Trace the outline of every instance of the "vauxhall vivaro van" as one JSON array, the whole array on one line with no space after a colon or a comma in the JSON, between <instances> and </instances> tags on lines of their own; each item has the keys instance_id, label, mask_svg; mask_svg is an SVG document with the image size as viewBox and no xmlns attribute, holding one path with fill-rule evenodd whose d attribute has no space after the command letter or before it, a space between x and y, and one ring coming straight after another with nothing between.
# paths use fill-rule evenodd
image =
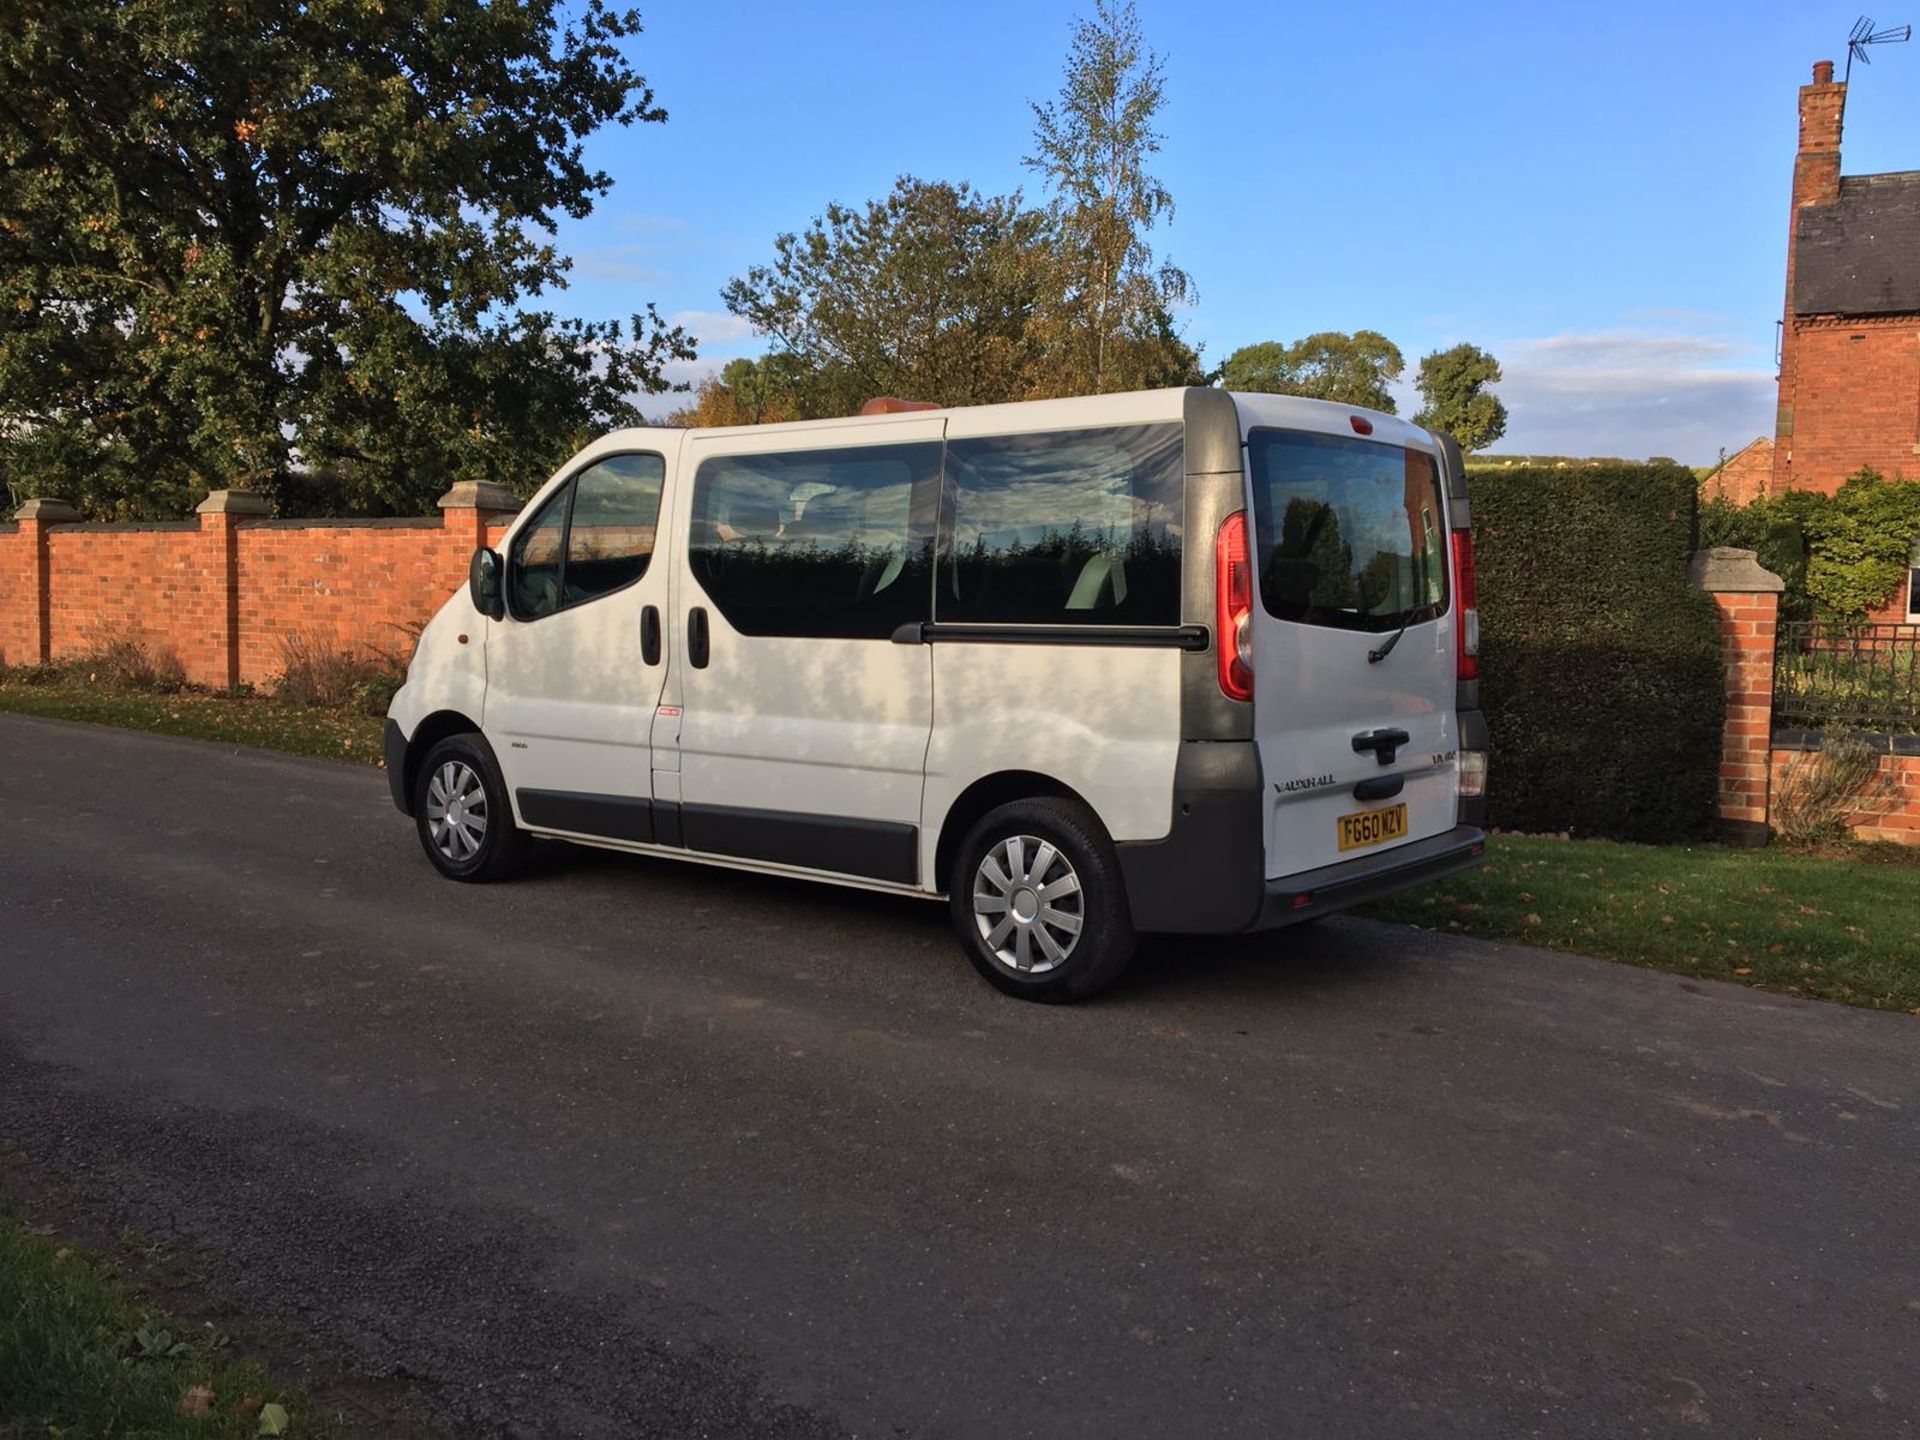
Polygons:
<instances>
[{"instance_id":1,"label":"vauxhall vivaro van","mask_svg":"<svg viewBox=\"0 0 1920 1440\"><path fill-rule=\"evenodd\" d=\"M983 976L1009 994L1052 1001L1090 995L1121 973L1141 932L1228 934L1292 924L1479 863L1487 742L1477 703L1477 623L1465 472L1456 444L1394 417L1326 402L1198 388L947 410L897 408L860 418L709 430L628 429L594 442L547 483L426 629L385 729L393 801L415 820L428 859L453 880L498 879L535 835L946 900L966 951Z\"/></svg>"}]
</instances>

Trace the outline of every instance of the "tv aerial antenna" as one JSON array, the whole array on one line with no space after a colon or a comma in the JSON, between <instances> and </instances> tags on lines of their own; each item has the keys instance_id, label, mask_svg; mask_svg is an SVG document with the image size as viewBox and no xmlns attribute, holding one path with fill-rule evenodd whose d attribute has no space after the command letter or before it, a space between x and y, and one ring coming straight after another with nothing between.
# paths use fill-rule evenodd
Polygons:
<instances>
[{"instance_id":1,"label":"tv aerial antenna","mask_svg":"<svg viewBox=\"0 0 1920 1440\"><path fill-rule=\"evenodd\" d=\"M1907 42L1911 37L1912 27L1907 24L1875 31L1871 17L1862 16L1856 22L1849 35L1847 64L1844 79L1850 81L1851 67L1856 59L1864 65L1872 62L1869 47L1880 44Z\"/></svg>"}]
</instances>

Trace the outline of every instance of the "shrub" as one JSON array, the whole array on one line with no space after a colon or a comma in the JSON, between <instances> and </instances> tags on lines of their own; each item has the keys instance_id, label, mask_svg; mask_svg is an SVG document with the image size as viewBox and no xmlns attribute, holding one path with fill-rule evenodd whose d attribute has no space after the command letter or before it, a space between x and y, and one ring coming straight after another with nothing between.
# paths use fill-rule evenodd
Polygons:
<instances>
[{"instance_id":1,"label":"shrub","mask_svg":"<svg viewBox=\"0 0 1920 1440\"><path fill-rule=\"evenodd\" d=\"M351 707L369 714L384 715L394 694L405 680L406 658L383 651L358 652L334 646L313 636L289 635L283 642L283 671L273 690L276 698L290 703L320 708Z\"/></svg>"},{"instance_id":2,"label":"shrub","mask_svg":"<svg viewBox=\"0 0 1920 1440\"><path fill-rule=\"evenodd\" d=\"M275 698L294 704L323 708L338 708L353 702L361 686L371 673L368 659L311 635L287 635L282 642L282 672L274 688Z\"/></svg>"},{"instance_id":3,"label":"shrub","mask_svg":"<svg viewBox=\"0 0 1920 1440\"><path fill-rule=\"evenodd\" d=\"M178 692L186 686L185 668L177 653L138 636L122 635L98 638L79 660L78 666L86 671L90 680L115 689L162 694Z\"/></svg>"},{"instance_id":4,"label":"shrub","mask_svg":"<svg viewBox=\"0 0 1920 1440\"><path fill-rule=\"evenodd\" d=\"M1783 840L1804 844L1845 837L1848 815L1869 806L1891 793L1892 781L1880 768L1880 751L1861 737L1843 736L1825 741L1819 750L1800 753L1784 766L1772 802L1772 828Z\"/></svg>"},{"instance_id":5,"label":"shrub","mask_svg":"<svg viewBox=\"0 0 1920 1440\"><path fill-rule=\"evenodd\" d=\"M1517 468L1474 474L1471 487L1482 620L1482 698L1491 736L1489 818L1503 828L1659 843L1704 837L1711 827L1717 795L1724 689L1717 607L1686 578L1698 491L1693 473L1672 463L1616 463L1578 468Z\"/></svg>"},{"instance_id":6,"label":"shrub","mask_svg":"<svg viewBox=\"0 0 1920 1440\"><path fill-rule=\"evenodd\" d=\"M1858 620L1894 599L1907 579L1910 547L1920 532L1920 483L1902 478L1888 480L1869 468L1849 477L1832 496L1819 491L1793 490L1737 507L1719 499L1701 506L1701 545L1735 545L1755 550L1762 565L1780 575L1787 585L1782 608L1783 618Z\"/></svg>"}]
</instances>

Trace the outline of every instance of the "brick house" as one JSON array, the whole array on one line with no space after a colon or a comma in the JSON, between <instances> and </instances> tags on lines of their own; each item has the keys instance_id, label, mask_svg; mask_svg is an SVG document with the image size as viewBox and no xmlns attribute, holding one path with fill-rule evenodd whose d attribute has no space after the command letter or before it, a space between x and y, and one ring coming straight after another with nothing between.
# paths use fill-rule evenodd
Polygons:
<instances>
[{"instance_id":1,"label":"brick house","mask_svg":"<svg viewBox=\"0 0 1920 1440\"><path fill-rule=\"evenodd\" d=\"M1736 505L1744 505L1769 493L1774 465L1774 443L1764 436L1756 439L1725 460L1704 478L1702 485L1703 499L1724 499Z\"/></svg>"},{"instance_id":2,"label":"brick house","mask_svg":"<svg viewBox=\"0 0 1920 1440\"><path fill-rule=\"evenodd\" d=\"M1771 491L1816 488L1829 492L1863 466L1920 480L1920 170L1863 176L1841 175L1841 141L1847 86L1833 79L1833 62L1821 61L1799 94L1799 143L1794 172Z\"/></svg>"}]
</instances>

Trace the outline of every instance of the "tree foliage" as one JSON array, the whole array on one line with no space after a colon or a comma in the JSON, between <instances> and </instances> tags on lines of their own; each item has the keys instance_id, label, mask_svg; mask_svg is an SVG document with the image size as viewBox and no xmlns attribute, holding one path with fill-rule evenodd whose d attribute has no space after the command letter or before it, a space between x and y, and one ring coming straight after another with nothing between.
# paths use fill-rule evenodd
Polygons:
<instances>
[{"instance_id":1,"label":"tree foliage","mask_svg":"<svg viewBox=\"0 0 1920 1440\"><path fill-rule=\"evenodd\" d=\"M1177 341L1168 316L1193 293L1189 276L1175 265L1155 259L1148 236L1155 227L1174 218L1172 195L1147 169L1162 140L1155 123L1165 100L1163 58L1146 46L1132 0L1097 0L1094 15L1075 24L1061 91L1055 100L1034 103L1034 152L1024 160L1049 192L1059 275L1049 293L1050 359L1059 393L1098 393L1166 382L1165 371L1181 365L1167 344Z\"/></svg>"},{"instance_id":2,"label":"tree foliage","mask_svg":"<svg viewBox=\"0 0 1920 1440\"><path fill-rule=\"evenodd\" d=\"M1466 452L1482 450L1504 436L1508 416L1503 402L1485 388L1502 380L1501 368L1492 354L1468 342L1443 350L1422 357L1415 380L1425 405L1413 418L1416 425L1451 434Z\"/></svg>"},{"instance_id":3,"label":"tree foliage","mask_svg":"<svg viewBox=\"0 0 1920 1440\"><path fill-rule=\"evenodd\" d=\"M1388 385L1403 373L1405 360L1399 348L1379 332L1360 330L1350 335L1339 332L1320 332L1288 344L1270 341L1247 345L1228 355L1220 370L1221 383L1228 390L1288 394L1336 401L1395 414L1396 405Z\"/></svg>"},{"instance_id":4,"label":"tree foliage","mask_svg":"<svg viewBox=\"0 0 1920 1440\"><path fill-rule=\"evenodd\" d=\"M563 13L559 0L142 0L18 0L0 42L0 466L101 513L166 514L212 486L286 487L300 468L344 475L367 507L419 510L453 477L530 483L585 432L633 419L632 392L663 389L663 362L692 354L687 337L648 312L623 323L564 319L528 303L563 283L567 264L550 242L558 216L584 216L611 182L584 162L581 141L603 124L665 119L619 43L639 30L637 15L585 0Z\"/></svg>"},{"instance_id":5,"label":"tree foliage","mask_svg":"<svg viewBox=\"0 0 1920 1440\"><path fill-rule=\"evenodd\" d=\"M1731 545L1756 551L1760 563L1781 576L1787 585L1782 612L1793 619L1811 616L1846 621L1862 620L1896 599L1907 582L1912 547L1920 534L1920 481L1886 478L1868 467L1847 478L1834 494L1795 489L1739 507L1718 499L1701 505L1701 545Z\"/></svg>"},{"instance_id":6,"label":"tree foliage","mask_svg":"<svg viewBox=\"0 0 1920 1440\"><path fill-rule=\"evenodd\" d=\"M1044 354L1033 318L1045 295L1051 246L1046 216L1022 206L1020 196L985 196L968 186L902 177L886 197L858 208L833 203L805 232L778 236L773 263L753 267L722 290L726 306L775 341L779 381L799 415L810 417L850 414L875 395L903 395L955 406L1026 397L1042 382Z\"/></svg>"},{"instance_id":7,"label":"tree foliage","mask_svg":"<svg viewBox=\"0 0 1920 1440\"><path fill-rule=\"evenodd\" d=\"M693 403L668 414L661 423L668 426L695 428L778 423L798 418L792 396L792 376L783 373L785 356L777 355L761 360L742 358L732 360L718 373L708 377L696 386Z\"/></svg>"}]
</instances>

